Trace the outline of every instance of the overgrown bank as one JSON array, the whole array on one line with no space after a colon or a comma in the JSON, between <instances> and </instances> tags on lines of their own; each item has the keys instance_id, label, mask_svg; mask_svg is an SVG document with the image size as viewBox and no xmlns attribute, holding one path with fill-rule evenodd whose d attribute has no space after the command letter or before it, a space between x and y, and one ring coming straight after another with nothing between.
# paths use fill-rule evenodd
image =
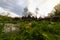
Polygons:
<instances>
[{"instance_id":1,"label":"overgrown bank","mask_svg":"<svg viewBox=\"0 0 60 40\"><path fill-rule=\"evenodd\" d=\"M41 20L41 21L34 21L33 19L32 21L26 21L26 20L13 20L14 19L8 18L8 17L2 17L0 21L0 40L60 40L60 21L57 21L57 22L54 21L54 22L50 20L51 21ZM19 31L18 32L12 32L12 31L8 33L6 33L4 34L4 32L2 32L2 30L4 28L4 26L6 23L15 24L15 25L17 24L21 26L18 26L19 27ZM1 23L2 23L2 24ZM17 27L17 26L16 26Z\"/></svg>"}]
</instances>

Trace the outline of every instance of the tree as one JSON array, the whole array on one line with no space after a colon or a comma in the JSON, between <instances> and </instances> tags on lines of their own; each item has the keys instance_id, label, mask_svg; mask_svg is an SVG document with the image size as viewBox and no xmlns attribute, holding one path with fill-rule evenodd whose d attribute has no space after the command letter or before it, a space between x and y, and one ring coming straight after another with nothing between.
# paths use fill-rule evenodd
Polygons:
<instances>
[{"instance_id":1,"label":"tree","mask_svg":"<svg viewBox=\"0 0 60 40\"><path fill-rule=\"evenodd\" d=\"M55 16L60 16L60 4L59 4L54 7L56 11L55 12Z\"/></svg>"},{"instance_id":2,"label":"tree","mask_svg":"<svg viewBox=\"0 0 60 40\"><path fill-rule=\"evenodd\" d=\"M24 9L24 14L23 14L25 17L29 15L27 14L28 12L28 8L26 6Z\"/></svg>"},{"instance_id":3,"label":"tree","mask_svg":"<svg viewBox=\"0 0 60 40\"><path fill-rule=\"evenodd\" d=\"M36 16L37 18L38 10L40 9L36 8L35 13L36 11Z\"/></svg>"},{"instance_id":4,"label":"tree","mask_svg":"<svg viewBox=\"0 0 60 40\"><path fill-rule=\"evenodd\" d=\"M28 12L28 16L30 16L31 18L32 14L31 12L30 12Z\"/></svg>"}]
</instances>

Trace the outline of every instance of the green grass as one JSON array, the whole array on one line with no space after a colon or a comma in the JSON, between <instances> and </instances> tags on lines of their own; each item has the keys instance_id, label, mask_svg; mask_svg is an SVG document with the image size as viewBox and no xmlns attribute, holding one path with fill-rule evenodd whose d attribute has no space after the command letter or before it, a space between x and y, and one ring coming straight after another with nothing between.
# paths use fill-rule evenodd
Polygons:
<instances>
[{"instance_id":1,"label":"green grass","mask_svg":"<svg viewBox=\"0 0 60 40\"><path fill-rule=\"evenodd\" d=\"M3 23L2 25L0 24L0 40L60 40L60 21L59 22L45 21L45 20L42 20L42 21L35 21L33 20L33 21L24 21L24 20L18 20L18 21L15 21L11 19L10 20L8 20L9 18L8 18L7 19L4 17L4 18L2 18L2 20L0 22ZM9 22L10 23L16 24L19 23L20 24L20 29L19 32L16 33L7 33L7 34L4 34L2 33L2 29L3 29L5 23ZM31 23L31 25L28 24ZM8 21L6 22L6 21Z\"/></svg>"}]
</instances>

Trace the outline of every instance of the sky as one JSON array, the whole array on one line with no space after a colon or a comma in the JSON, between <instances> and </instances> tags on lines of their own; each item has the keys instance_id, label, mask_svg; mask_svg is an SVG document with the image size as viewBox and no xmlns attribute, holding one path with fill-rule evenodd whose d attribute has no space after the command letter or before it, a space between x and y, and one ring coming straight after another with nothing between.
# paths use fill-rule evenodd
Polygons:
<instances>
[{"instance_id":1,"label":"sky","mask_svg":"<svg viewBox=\"0 0 60 40\"><path fill-rule=\"evenodd\" d=\"M33 17L34 16L36 16L36 12L35 14L36 8L39 8L37 16L39 19L40 16L43 17L47 16L48 14L49 13L53 10L54 6L60 2L60 0L0 0L0 7L6 10L16 13L16 15L22 16L23 14L24 9L27 5L29 11L32 12Z\"/></svg>"},{"instance_id":2,"label":"sky","mask_svg":"<svg viewBox=\"0 0 60 40\"><path fill-rule=\"evenodd\" d=\"M26 4L26 0L0 0L0 7L6 10L16 13L16 14L21 16L23 11L23 7L24 8Z\"/></svg>"},{"instance_id":3,"label":"sky","mask_svg":"<svg viewBox=\"0 0 60 40\"><path fill-rule=\"evenodd\" d=\"M48 16L48 15L54 8L60 1L60 0L29 0L28 3L29 3L28 8L31 13L32 11L34 16L37 15L37 17L37 18L42 17ZM35 10L36 11L36 8L40 9L37 11L39 13L36 14Z\"/></svg>"}]
</instances>

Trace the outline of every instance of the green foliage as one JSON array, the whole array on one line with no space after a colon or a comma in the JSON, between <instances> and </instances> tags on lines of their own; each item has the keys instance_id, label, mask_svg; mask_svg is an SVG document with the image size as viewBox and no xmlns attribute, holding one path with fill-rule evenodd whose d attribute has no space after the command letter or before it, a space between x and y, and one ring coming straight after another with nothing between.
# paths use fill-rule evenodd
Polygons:
<instances>
[{"instance_id":1,"label":"green foliage","mask_svg":"<svg viewBox=\"0 0 60 40\"><path fill-rule=\"evenodd\" d=\"M59 22L45 21L46 20L38 21L30 21L18 20L18 21L10 19L10 21L8 17L7 18L5 17L1 17L2 19L0 23L0 40L60 40L60 20ZM18 24L19 23L20 24L20 28L19 32L15 33L3 33L2 30L4 26L4 25L6 22L7 20L9 23ZM2 23L2 24L1 25L1 23Z\"/></svg>"},{"instance_id":2,"label":"green foliage","mask_svg":"<svg viewBox=\"0 0 60 40\"><path fill-rule=\"evenodd\" d=\"M55 6L55 11L56 9L55 16L60 16L60 4L59 4Z\"/></svg>"}]
</instances>

